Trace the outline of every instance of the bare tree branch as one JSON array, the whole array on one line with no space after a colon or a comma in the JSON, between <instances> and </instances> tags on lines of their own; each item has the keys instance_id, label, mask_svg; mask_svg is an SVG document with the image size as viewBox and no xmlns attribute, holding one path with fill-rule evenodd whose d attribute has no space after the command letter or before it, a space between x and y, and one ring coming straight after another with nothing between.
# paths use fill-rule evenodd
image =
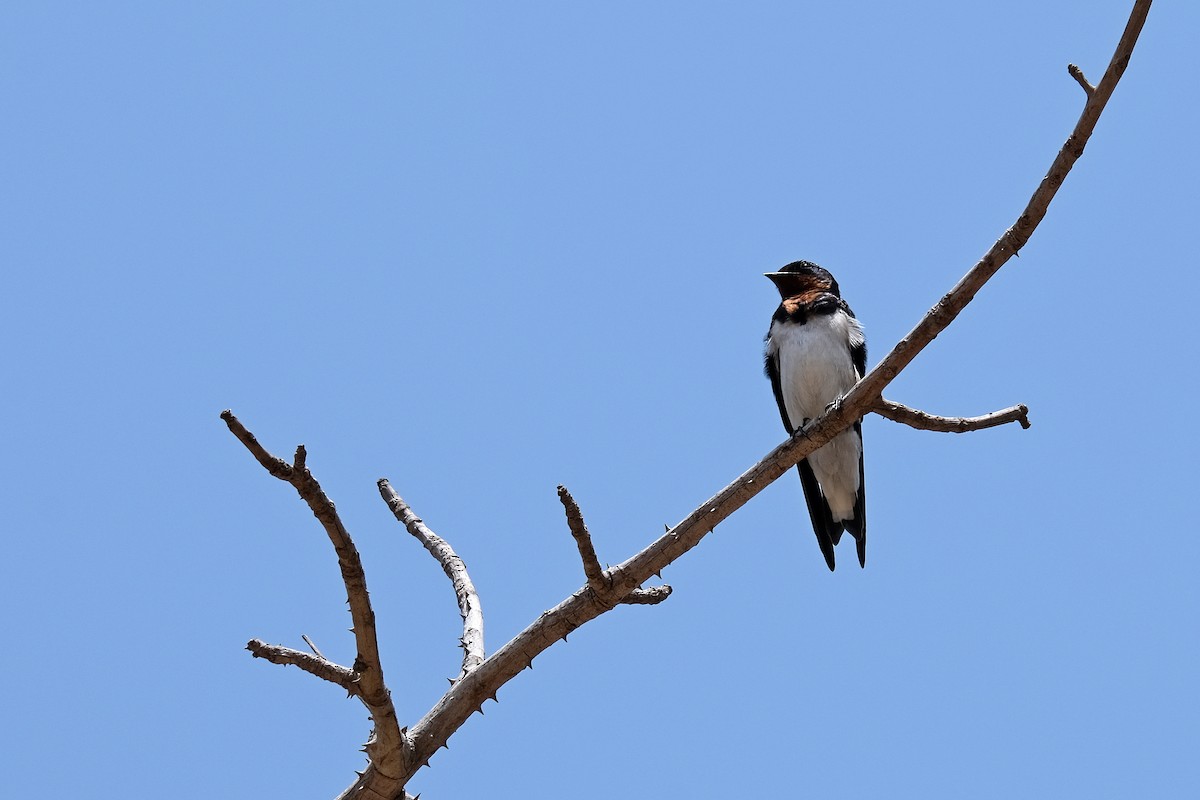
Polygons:
<instances>
[{"instance_id":1,"label":"bare tree branch","mask_svg":"<svg viewBox=\"0 0 1200 800\"><path fill-rule=\"evenodd\" d=\"M369 754L374 763L402 763L407 761L408 742L400 729L393 703L384 680L377 642L374 611L371 606L361 559L352 539L339 517L333 504L306 466L306 451L302 445L297 448L295 464L290 465L267 452L228 408L220 414L230 430L271 475L292 485L324 528L335 550L348 598L358 653L352 668L358 677L359 695L371 714L375 729Z\"/></svg>"},{"instance_id":2,"label":"bare tree branch","mask_svg":"<svg viewBox=\"0 0 1200 800\"><path fill-rule=\"evenodd\" d=\"M247 643L247 648L255 658L263 658L275 664L284 665L295 665L304 671L323 679L339 685L346 690L349 696L361 697L358 675L351 669L334 663L319 655L314 655L282 646L267 644L257 639L252 639Z\"/></svg>"},{"instance_id":3,"label":"bare tree branch","mask_svg":"<svg viewBox=\"0 0 1200 800\"><path fill-rule=\"evenodd\" d=\"M904 369L929 342L949 325L982 287L1005 263L1025 245L1045 214L1050 203L1072 167L1082 154L1100 116L1128 63L1151 4L1151 0L1137 0L1113 57L1094 93L1089 96L1077 123L1019 218L955 286L925 316L911 332L902 339L884 359L848 393L843 404L857 406L864 397L878 398L885 387Z\"/></svg>"},{"instance_id":4,"label":"bare tree branch","mask_svg":"<svg viewBox=\"0 0 1200 800\"><path fill-rule=\"evenodd\" d=\"M560 484L557 488L558 496L564 507L568 526L577 546L582 562L584 572L589 586L595 591L602 591L608 587L608 578L600 564L587 528L578 505L568 490Z\"/></svg>"},{"instance_id":5,"label":"bare tree branch","mask_svg":"<svg viewBox=\"0 0 1200 800\"><path fill-rule=\"evenodd\" d=\"M464 653L460 675L453 682L460 680L484 661L483 617L480 600L463 561L445 540L433 533L394 490L386 479L381 479L377 482L380 494L398 521L402 523L413 536L418 539L440 564L452 583L463 621L463 632L461 643Z\"/></svg>"},{"instance_id":6,"label":"bare tree branch","mask_svg":"<svg viewBox=\"0 0 1200 800\"><path fill-rule=\"evenodd\" d=\"M669 587L641 589L641 584L695 546L719 524L785 472L867 414L878 410L919 420L922 427L950 424L952 430L990 418L1018 411L1014 408L972 420L948 420L882 401L882 391L966 307L985 283L1027 243L1075 161L1080 157L1098 119L1126 67L1152 2L1137 0L1105 75L1089 94L1078 122L1019 218L949 292L943 296L886 357L835 404L636 555L600 574L605 580L598 587L592 563L599 566L579 514L576 527L565 490L560 493L588 575L588 583L540 617L478 665L464 673L426 715L407 731L408 749L379 747L374 736L367 746L369 766L339 798L405 798L404 785L487 699L495 699L499 687L531 665L535 657L582 625L622 603L656 602L669 594ZM293 466L267 454L227 411L225 415L231 429L270 473L294 484L329 531L346 575L348 570L331 523L332 506L303 466L302 452ZM398 518L436 554L435 538L396 496L397 506L389 499L386 480L379 487ZM368 675L378 680L378 688L384 691L375 653L370 672L363 671L360 683L365 687ZM1081 70L1070 73L1087 89ZM1021 406L1017 422L1026 416ZM334 527L344 536L339 521Z\"/></svg>"},{"instance_id":7,"label":"bare tree branch","mask_svg":"<svg viewBox=\"0 0 1200 800\"><path fill-rule=\"evenodd\" d=\"M908 407L882 397L871 410L885 418L921 430L939 432L962 433L980 430L1018 421L1023 429L1029 429L1028 408L1024 405L1019 405L975 417L945 417L933 415L926 412Z\"/></svg>"},{"instance_id":8,"label":"bare tree branch","mask_svg":"<svg viewBox=\"0 0 1200 800\"><path fill-rule=\"evenodd\" d=\"M1112 60L1095 93L1088 99L1081 117L1019 219L951 291L939 301L904 339L840 401L822 416L814 420L678 523L640 553L608 571L612 586L605 593L580 590L543 615L485 661L475 672L453 687L409 732L418 764L424 764L449 736L501 686L530 664L533 657L603 611L605 606L624 597L654 574L698 544L705 535L773 481L870 411L887 385L932 339L948 326L984 284L1032 235L1061 183L1080 154L1129 59L1151 3L1147 0L1137 0Z\"/></svg>"}]
</instances>

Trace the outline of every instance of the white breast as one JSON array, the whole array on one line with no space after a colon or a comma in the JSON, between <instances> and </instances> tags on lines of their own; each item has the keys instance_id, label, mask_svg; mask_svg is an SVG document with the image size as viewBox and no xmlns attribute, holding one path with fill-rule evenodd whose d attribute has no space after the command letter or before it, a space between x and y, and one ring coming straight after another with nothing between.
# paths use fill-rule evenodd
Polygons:
<instances>
[{"instance_id":1,"label":"white breast","mask_svg":"<svg viewBox=\"0 0 1200 800\"><path fill-rule=\"evenodd\" d=\"M851 359L850 348L863 342L862 328L856 320L839 310L831 315L813 316L803 325L786 322L772 322L767 345L769 353L777 354L784 405L793 428L799 429L806 420L820 416L829 404L849 390L860 377ZM835 520L851 519L859 484L859 461L861 457L861 440L853 430L847 430L808 457Z\"/></svg>"},{"instance_id":2,"label":"white breast","mask_svg":"<svg viewBox=\"0 0 1200 800\"><path fill-rule=\"evenodd\" d=\"M774 322L770 330L768 347L771 352L777 353L784 404L793 427L799 428L805 420L819 416L831 402L848 390L859 378L850 356L850 346L863 343L863 332L858 322L840 310L833 314L810 317L804 325L787 322Z\"/></svg>"}]
</instances>

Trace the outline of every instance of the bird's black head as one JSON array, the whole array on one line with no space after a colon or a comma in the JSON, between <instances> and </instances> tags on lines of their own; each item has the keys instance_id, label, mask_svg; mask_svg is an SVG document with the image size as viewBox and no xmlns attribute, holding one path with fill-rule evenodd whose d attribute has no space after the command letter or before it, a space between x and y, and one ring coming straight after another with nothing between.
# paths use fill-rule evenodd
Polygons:
<instances>
[{"instance_id":1,"label":"bird's black head","mask_svg":"<svg viewBox=\"0 0 1200 800\"><path fill-rule=\"evenodd\" d=\"M779 271L764 274L775 284L783 298L806 294L829 293L840 299L840 292L837 282L829 272L813 262L805 261L795 261L784 266Z\"/></svg>"}]
</instances>

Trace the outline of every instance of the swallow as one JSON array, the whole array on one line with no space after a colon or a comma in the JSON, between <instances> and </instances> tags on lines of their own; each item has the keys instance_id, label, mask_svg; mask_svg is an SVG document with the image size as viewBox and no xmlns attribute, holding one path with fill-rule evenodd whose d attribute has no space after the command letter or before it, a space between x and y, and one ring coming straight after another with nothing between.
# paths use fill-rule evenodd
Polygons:
<instances>
[{"instance_id":1,"label":"swallow","mask_svg":"<svg viewBox=\"0 0 1200 800\"><path fill-rule=\"evenodd\" d=\"M765 275L776 285L782 299L773 316L765 341L765 366L785 429L792 435L846 393L866 373L866 348L863 328L841 296L837 282L828 271L809 261L796 261ZM859 563L865 568L866 524L861 420L797 464L813 530L830 571L835 569L834 548L845 531L854 536Z\"/></svg>"}]
</instances>

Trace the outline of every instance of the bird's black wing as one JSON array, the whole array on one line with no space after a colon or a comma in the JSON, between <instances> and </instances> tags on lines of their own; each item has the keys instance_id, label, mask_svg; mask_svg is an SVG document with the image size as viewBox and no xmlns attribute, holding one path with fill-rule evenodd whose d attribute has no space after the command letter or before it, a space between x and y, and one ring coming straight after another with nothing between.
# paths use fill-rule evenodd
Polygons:
<instances>
[{"instance_id":1,"label":"bird's black wing","mask_svg":"<svg viewBox=\"0 0 1200 800\"><path fill-rule=\"evenodd\" d=\"M806 459L802 459L797 465L812 525L821 551L830 570L835 570L834 541L835 532L839 538L843 527L834 521L830 510L811 467ZM790 436L795 432L787 413L782 393L781 379L777 353L773 354L768 351L765 358L765 371L770 381L784 427Z\"/></svg>"},{"instance_id":2,"label":"bird's black wing","mask_svg":"<svg viewBox=\"0 0 1200 800\"><path fill-rule=\"evenodd\" d=\"M778 352L772 353L768 348L764 360L764 371L770 381L779 412L785 429L790 436L794 433L794 429L790 421L783 398L778 356Z\"/></svg>"},{"instance_id":3,"label":"bird's black wing","mask_svg":"<svg viewBox=\"0 0 1200 800\"><path fill-rule=\"evenodd\" d=\"M861 567L865 568L867 531L865 513L865 475L862 445L861 421L854 424L853 431L860 439L859 486L855 499L853 519L842 521L846 529L855 539L858 559Z\"/></svg>"},{"instance_id":4,"label":"bird's black wing","mask_svg":"<svg viewBox=\"0 0 1200 800\"><path fill-rule=\"evenodd\" d=\"M842 526L833 520L831 511L807 459L802 459L797 465L812 525L821 551L830 570L835 571L834 536L841 538Z\"/></svg>"},{"instance_id":5,"label":"bird's black wing","mask_svg":"<svg viewBox=\"0 0 1200 800\"><path fill-rule=\"evenodd\" d=\"M856 548L860 566L865 567L866 528L865 509L865 476L862 443L861 420L852 427L860 440L859 489L855 499L853 522L847 521L846 528L856 540ZM864 342L850 348L851 359L860 380L866 373L866 347ZM842 300L841 307L851 318L855 316L848 305Z\"/></svg>"},{"instance_id":6,"label":"bird's black wing","mask_svg":"<svg viewBox=\"0 0 1200 800\"><path fill-rule=\"evenodd\" d=\"M856 346L852 346L850 351L852 362L858 374L858 379L861 379L866 373L866 362L867 356L865 340ZM840 306L850 318L856 319L854 314L850 307L844 300L840 300Z\"/></svg>"}]
</instances>

